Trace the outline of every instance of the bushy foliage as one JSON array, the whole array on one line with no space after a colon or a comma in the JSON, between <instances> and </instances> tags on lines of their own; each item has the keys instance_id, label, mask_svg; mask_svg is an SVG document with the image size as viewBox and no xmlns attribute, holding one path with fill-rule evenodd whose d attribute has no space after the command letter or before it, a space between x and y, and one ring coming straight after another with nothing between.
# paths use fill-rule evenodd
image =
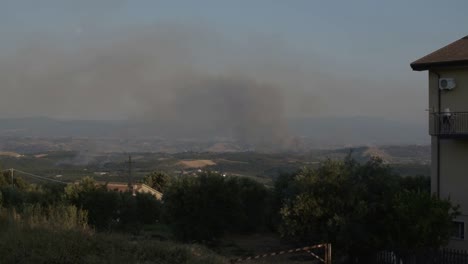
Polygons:
<instances>
[{"instance_id":1,"label":"bushy foliage","mask_svg":"<svg viewBox=\"0 0 468 264\"><path fill-rule=\"evenodd\" d=\"M75 205L88 211L89 216L88 220L90 225L100 230L110 229L113 225L118 216L118 193L114 192L108 192L103 186L99 186L91 177L85 177L77 184L68 185L65 189L65 194L68 201Z\"/></svg>"},{"instance_id":2,"label":"bushy foliage","mask_svg":"<svg viewBox=\"0 0 468 264\"><path fill-rule=\"evenodd\" d=\"M387 216L385 223L391 232L389 232L389 248L402 255L422 250L435 250L439 249L441 245L446 245L449 241L452 231L453 226L452 221L459 214L458 207L451 204L449 200L442 200L433 195L428 192L416 191L402 191L395 196L392 205L392 214Z\"/></svg>"},{"instance_id":3,"label":"bushy foliage","mask_svg":"<svg viewBox=\"0 0 468 264\"><path fill-rule=\"evenodd\" d=\"M2 203L4 207L11 208L16 208L20 210L24 204L28 199L27 200L28 193L27 193L16 188L14 188L10 186L5 186L7 187L2 187L0 190L2 194L3 203L2 201Z\"/></svg>"},{"instance_id":4,"label":"bushy foliage","mask_svg":"<svg viewBox=\"0 0 468 264\"><path fill-rule=\"evenodd\" d=\"M149 174L144 177L143 182L144 183L156 190L160 192L163 192L170 182L170 176L167 174L163 172L159 171L156 171Z\"/></svg>"},{"instance_id":5,"label":"bushy foliage","mask_svg":"<svg viewBox=\"0 0 468 264\"><path fill-rule=\"evenodd\" d=\"M93 178L89 177L84 177L76 184L70 184L65 187L65 194L68 200L74 201L78 201L84 193L90 192L98 190L98 189L103 186L99 186Z\"/></svg>"},{"instance_id":6,"label":"bushy foliage","mask_svg":"<svg viewBox=\"0 0 468 264\"><path fill-rule=\"evenodd\" d=\"M268 222L270 213L271 194L264 186L253 180L243 177L228 177L225 181L225 195L227 195L234 198L233 208L230 209L233 211L233 216L231 216L231 231L244 233L247 232L253 232L258 231L264 228Z\"/></svg>"},{"instance_id":7,"label":"bushy foliage","mask_svg":"<svg viewBox=\"0 0 468 264\"><path fill-rule=\"evenodd\" d=\"M47 229L53 231L58 229L61 230L88 230L87 221L87 212L71 205L59 204L46 206L44 207L38 204L28 204L23 207L21 212L19 212L14 208L4 209L3 207L0 211L0 221L7 225L8 223L17 225L21 227L30 229L35 228Z\"/></svg>"},{"instance_id":8,"label":"bushy foliage","mask_svg":"<svg viewBox=\"0 0 468 264\"><path fill-rule=\"evenodd\" d=\"M195 264L215 264L228 263L223 259L205 248L194 245L189 246L166 242L161 242L152 240L132 241L125 236L106 233L94 234L86 230L67 229L57 226L53 229L36 226L32 228L19 225L12 221L1 221L0 230L0 253L2 264L25 263L91 263L122 263Z\"/></svg>"},{"instance_id":9,"label":"bushy foliage","mask_svg":"<svg viewBox=\"0 0 468 264\"><path fill-rule=\"evenodd\" d=\"M163 197L164 205L165 219L173 231L175 236L180 239L186 241L196 240L197 241L212 241L217 239L222 236L225 232L232 231L240 232L251 231L262 228L266 218L265 209L267 206L267 191L265 187L254 181L247 179L242 179L234 177L224 177L218 174L208 172L195 177L189 177L180 179L176 181L168 188Z\"/></svg>"},{"instance_id":10,"label":"bushy foliage","mask_svg":"<svg viewBox=\"0 0 468 264\"><path fill-rule=\"evenodd\" d=\"M109 191L105 186L97 184L92 178L86 177L81 180L78 184L68 185L65 189L65 195L67 200L71 203L87 211L89 224L99 230L108 230L117 229L126 230L134 232L138 231L142 224L149 224L154 223L159 219L160 213L160 202L153 196L149 194L141 194L137 193L135 197L129 192L123 192Z\"/></svg>"},{"instance_id":11,"label":"bushy foliage","mask_svg":"<svg viewBox=\"0 0 468 264\"><path fill-rule=\"evenodd\" d=\"M430 177L419 175L415 176L411 176L401 177L400 180L400 184L401 188L410 191L423 192L430 193Z\"/></svg>"},{"instance_id":12,"label":"bushy foliage","mask_svg":"<svg viewBox=\"0 0 468 264\"><path fill-rule=\"evenodd\" d=\"M163 197L165 220L170 226L175 236L181 240L187 241L194 240L212 240L220 237L227 228L230 223L232 212L231 208L234 204L234 199L224 193L224 178L218 175L208 173L197 177L192 177L184 178L174 182L166 191Z\"/></svg>"},{"instance_id":13,"label":"bushy foliage","mask_svg":"<svg viewBox=\"0 0 468 264\"><path fill-rule=\"evenodd\" d=\"M152 195L148 193L137 193L135 197L136 201L138 220L143 224L153 224L160 220L161 212L162 208L161 202Z\"/></svg>"},{"instance_id":14,"label":"bushy foliage","mask_svg":"<svg viewBox=\"0 0 468 264\"><path fill-rule=\"evenodd\" d=\"M2 193L2 203L6 206L21 206L29 198L25 192L30 188L30 185L20 177L11 177L11 172L8 170L2 172L0 167L0 193Z\"/></svg>"},{"instance_id":15,"label":"bushy foliage","mask_svg":"<svg viewBox=\"0 0 468 264\"><path fill-rule=\"evenodd\" d=\"M11 173L8 169L7 171L0 172L0 188L7 187L13 187L17 188L21 190L27 190L30 186L23 178L15 176L12 177Z\"/></svg>"},{"instance_id":16,"label":"bushy foliage","mask_svg":"<svg viewBox=\"0 0 468 264\"><path fill-rule=\"evenodd\" d=\"M282 219L281 231L282 235L295 241L308 242L331 242L345 254L356 260L363 256L376 251L390 248L394 245L411 243L415 246L443 245L450 234L449 226L456 215L456 210L449 201L439 200L433 197L427 192L414 191L420 179L412 181L408 180L402 180L378 159L373 159L363 164L358 163L348 157L345 161L335 161L327 160L315 169L304 169L292 177L288 178L282 178L276 185L275 193L281 197L282 201L281 215ZM427 235L410 238L411 232L397 232L409 228L415 228L414 232L423 232ZM415 212L424 211L423 218L415 216ZM405 213L407 222L392 217L402 217ZM423 229L429 227L433 230L429 233ZM443 228L436 228L440 224ZM395 236L396 232L402 236ZM415 198L412 202L410 197Z\"/></svg>"},{"instance_id":17,"label":"bushy foliage","mask_svg":"<svg viewBox=\"0 0 468 264\"><path fill-rule=\"evenodd\" d=\"M193 177L182 177L172 180L165 173L154 172L145 177L144 182L157 190L164 192L163 204L150 194L111 191L91 178L85 177L79 182L65 186L58 184L33 185L26 183L19 178L12 182L8 174L0 174L0 204L7 208L0 211L0 230L9 230L0 234L0 255L13 250L4 263L14 263L23 258L34 263L101 263L104 259L119 263L209 263L210 258L195 257L198 249L174 246L173 250L164 248L166 244L153 244L154 248L144 245L121 240L115 243L103 235L88 236L87 224L99 231L124 231L137 233L143 225L151 225L163 219L176 238L183 241L214 242L227 233L254 233L276 225L283 236L302 245L317 242L329 242L334 244L335 253L342 254L359 263L365 263L364 257L383 248L402 255L423 249L435 249L448 242L451 231L452 221L458 214L458 209L447 200L442 200L430 195L430 180L425 177L400 177L379 159L372 159L363 164L348 158L343 161L327 160L314 169L305 168L294 174L286 174L277 178L272 191L256 181L242 177L224 177L216 173L207 172ZM20 244L31 251L21 250ZM68 241L60 244L60 240Z\"/></svg>"},{"instance_id":18,"label":"bushy foliage","mask_svg":"<svg viewBox=\"0 0 468 264\"><path fill-rule=\"evenodd\" d=\"M55 183L44 183L36 187L35 191L36 195L37 196L35 200L31 200L31 203L38 203L44 206L61 203L65 202L65 197L64 193L66 185L65 184Z\"/></svg>"}]
</instances>

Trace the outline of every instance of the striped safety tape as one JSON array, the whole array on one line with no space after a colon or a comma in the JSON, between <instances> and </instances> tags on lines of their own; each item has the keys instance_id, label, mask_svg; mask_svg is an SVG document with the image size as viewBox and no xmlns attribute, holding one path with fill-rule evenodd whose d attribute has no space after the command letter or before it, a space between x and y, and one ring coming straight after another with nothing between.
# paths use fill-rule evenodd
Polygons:
<instances>
[{"instance_id":1,"label":"striped safety tape","mask_svg":"<svg viewBox=\"0 0 468 264\"><path fill-rule=\"evenodd\" d=\"M326 244L318 244L320 245L316 245L305 247L293 249L283 251L279 251L260 255L252 256L244 258L233 259L232 258L231 263L241 262L256 259L279 255L290 253L300 252L301 251L305 251L316 257L322 261L324 260L320 258L311 252L310 250L319 248L326 247Z\"/></svg>"}]
</instances>

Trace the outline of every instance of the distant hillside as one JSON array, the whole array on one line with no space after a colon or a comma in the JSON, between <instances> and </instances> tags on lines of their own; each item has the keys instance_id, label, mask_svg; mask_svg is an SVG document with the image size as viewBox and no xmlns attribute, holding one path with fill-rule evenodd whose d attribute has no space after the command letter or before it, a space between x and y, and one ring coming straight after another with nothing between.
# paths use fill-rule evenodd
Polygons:
<instances>
[{"instance_id":1,"label":"distant hillside","mask_svg":"<svg viewBox=\"0 0 468 264\"><path fill-rule=\"evenodd\" d=\"M376 118L364 117L336 117L332 118L317 118L290 120L290 130L300 136L306 137L313 141L314 147L325 147L330 146L337 147L345 145L389 145L412 144L429 144L429 138L426 125L400 122Z\"/></svg>"},{"instance_id":2,"label":"distant hillside","mask_svg":"<svg viewBox=\"0 0 468 264\"><path fill-rule=\"evenodd\" d=\"M123 139L130 138L135 139L148 137L172 140L179 140L184 139L217 141L216 138L229 138L228 132L221 129L213 131L181 130L168 124L163 124L144 122L122 121L68 120L61 120L46 118L19 118L15 119L0 119L0 136L29 137L42 137L46 138L63 137L94 138L119 138ZM302 138L307 147L336 147L345 146L370 145L429 144L429 138L425 125L407 123L385 120L377 118L358 117L314 118L289 120L287 129L288 135ZM224 149L235 150L240 148L230 144L213 146L213 150Z\"/></svg>"},{"instance_id":3,"label":"distant hillside","mask_svg":"<svg viewBox=\"0 0 468 264\"><path fill-rule=\"evenodd\" d=\"M341 160L351 154L353 159L359 162L367 162L371 156L378 156L396 172L402 175L430 175L430 146L406 145L402 146L380 146L331 149L315 149L305 152L270 153L248 152L226 152L222 153L206 152L193 152L189 151L176 153L148 152L131 152L133 162L134 174L138 179L153 171L165 171L174 175L189 174L195 173L199 170L210 170L232 175L252 177L264 183L271 183L271 180L281 174L294 172L303 167L315 166L321 162L329 159L336 160ZM0 152L0 163L3 168L14 168L45 176L55 177L60 174L62 179L73 180L90 174L102 181L111 176L107 181L117 181L111 177L123 177L121 181L127 180L128 172L127 162L129 153L120 151L111 153L97 152L85 150L76 150L60 150L29 153L20 151L15 153L11 152ZM80 147L73 145L69 149ZM103 176L100 172L105 172Z\"/></svg>"},{"instance_id":4,"label":"distant hillside","mask_svg":"<svg viewBox=\"0 0 468 264\"><path fill-rule=\"evenodd\" d=\"M33 117L29 118L18 118L0 119L0 135L5 136L43 137L105 137L110 136L117 131L124 129L126 125L124 121L105 121L83 120L60 120L42 117Z\"/></svg>"}]
</instances>

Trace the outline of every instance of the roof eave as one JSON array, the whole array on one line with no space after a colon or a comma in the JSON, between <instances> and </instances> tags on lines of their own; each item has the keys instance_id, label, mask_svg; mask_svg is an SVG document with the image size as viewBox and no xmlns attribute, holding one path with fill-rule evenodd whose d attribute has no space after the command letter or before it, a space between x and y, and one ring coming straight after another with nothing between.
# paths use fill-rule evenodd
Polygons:
<instances>
[{"instance_id":1,"label":"roof eave","mask_svg":"<svg viewBox=\"0 0 468 264\"><path fill-rule=\"evenodd\" d=\"M457 60L455 61L434 62L426 63L422 63L414 62L410 64L411 68L415 71L422 71L429 70L435 68L457 67L464 67L468 66L468 60Z\"/></svg>"}]
</instances>

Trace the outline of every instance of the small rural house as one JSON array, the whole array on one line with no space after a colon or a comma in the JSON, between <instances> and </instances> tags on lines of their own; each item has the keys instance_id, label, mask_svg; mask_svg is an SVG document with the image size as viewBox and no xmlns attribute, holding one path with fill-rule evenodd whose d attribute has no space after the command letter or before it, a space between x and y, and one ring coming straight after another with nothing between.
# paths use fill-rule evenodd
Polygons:
<instances>
[{"instance_id":1,"label":"small rural house","mask_svg":"<svg viewBox=\"0 0 468 264\"><path fill-rule=\"evenodd\" d=\"M156 197L159 200L163 199L162 198L162 193L147 185L142 183L137 183L133 184L133 189L134 193L149 193ZM118 182L100 182L98 183L106 186L108 190L123 192L128 192L132 191L128 183Z\"/></svg>"}]
</instances>

